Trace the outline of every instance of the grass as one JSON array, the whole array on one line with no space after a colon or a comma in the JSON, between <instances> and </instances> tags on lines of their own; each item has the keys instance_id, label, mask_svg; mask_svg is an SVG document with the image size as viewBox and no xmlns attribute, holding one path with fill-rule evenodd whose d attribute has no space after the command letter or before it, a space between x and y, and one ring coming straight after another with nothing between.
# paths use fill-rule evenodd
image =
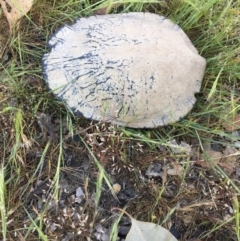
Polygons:
<instances>
[{"instance_id":1,"label":"grass","mask_svg":"<svg viewBox=\"0 0 240 241\"><path fill-rule=\"evenodd\" d=\"M5 174L5 170L3 166L2 165L0 172L0 183L1 187L0 188L0 201L1 219L1 229L3 238L6 239L7 231L7 217L5 200L6 192L6 185L4 180Z\"/></svg>"},{"instance_id":2,"label":"grass","mask_svg":"<svg viewBox=\"0 0 240 241\"><path fill-rule=\"evenodd\" d=\"M239 199L240 187L237 172L239 164L239 153L225 154L225 147L234 147L237 152L239 137L236 132L226 130L226 123L232 124L240 110L240 30L239 23L240 5L239 1L229 0L178 0L142 1L128 0L116 1L119 5L113 5L113 1L73 0L43 1L37 0L27 16L22 18L18 27L10 34L4 14L0 10L0 51L6 46L3 57L0 61L0 181L0 240L7 240L42 240L96 240L94 234L96 225L100 224L111 233L112 240L116 240L118 227L124 223L122 218L118 218L119 212L110 208L119 205L137 220L159 223L169 230L173 222L181 235L180 240L240 240L239 227ZM200 94L196 94L197 102L192 111L180 121L171 125L154 129L143 130L119 127L103 123L96 123L77 117L62 103L54 98L47 88L42 77L41 62L43 54L49 51L46 44L51 35L64 24L72 24L76 18L88 16L105 6L108 13L116 13L134 11L150 12L166 16L182 27L200 53L208 62ZM144 181L144 173L151 162L159 162L167 169L180 165L183 169L183 174L172 176L166 174L165 178ZM198 161L213 162L211 155L203 155L206 151L205 143L217 145L225 158L210 169L203 165ZM177 154L173 152L168 142L174 139L190 144L194 150L194 155ZM137 195L127 200L123 205L118 200L111 185L117 182ZM74 201L74 191L79 186L83 187L86 197L82 205L77 205ZM71 141L70 135L75 137L79 141ZM57 138L53 140L49 128ZM38 113L43 114L41 119L37 119ZM199 208L198 203L206 203ZM235 129L240 129L236 122ZM44 121L50 118L50 123Z\"/></svg>"}]
</instances>

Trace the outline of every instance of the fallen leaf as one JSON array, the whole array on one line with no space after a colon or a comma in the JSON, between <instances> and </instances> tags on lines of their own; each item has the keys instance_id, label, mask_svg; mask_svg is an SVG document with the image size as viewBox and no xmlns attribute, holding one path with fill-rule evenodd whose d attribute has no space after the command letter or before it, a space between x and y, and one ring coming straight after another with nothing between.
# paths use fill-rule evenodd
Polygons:
<instances>
[{"instance_id":1,"label":"fallen leaf","mask_svg":"<svg viewBox=\"0 0 240 241\"><path fill-rule=\"evenodd\" d=\"M238 114L237 114L233 117L235 118L229 119L223 123L223 127L228 131L234 131L238 129L240 129L240 113Z\"/></svg>"},{"instance_id":2,"label":"fallen leaf","mask_svg":"<svg viewBox=\"0 0 240 241\"><path fill-rule=\"evenodd\" d=\"M201 156L202 160L197 161L196 163L200 165L204 168L210 168L210 169L215 167L220 161L222 157L222 154L219 152L218 152L211 150L204 150L204 152Z\"/></svg>"},{"instance_id":3,"label":"fallen leaf","mask_svg":"<svg viewBox=\"0 0 240 241\"><path fill-rule=\"evenodd\" d=\"M226 146L226 147L223 152L224 158L224 162L226 157L228 161L235 162L239 156L240 154L240 152L235 148L230 146Z\"/></svg>"},{"instance_id":4,"label":"fallen leaf","mask_svg":"<svg viewBox=\"0 0 240 241\"><path fill-rule=\"evenodd\" d=\"M106 4L98 6L98 8L92 12L95 14L100 15L105 15L111 12L112 8L121 6L123 4L119 3L114 3L118 1L117 0L113 0L109 3L108 4L107 6Z\"/></svg>"},{"instance_id":5,"label":"fallen leaf","mask_svg":"<svg viewBox=\"0 0 240 241\"><path fill-rule=\"evenodd\" d=\"M240 154L240 152L235 148L230 146L226 146L226 147L223 152L223 157L220 164L219 164L222 168L224 172L228 175L231 175L235 170L238 165L239 165L237 160Z\"/></svg>"},{"instance_id":6,"label":"fallen leaf","mask_svg":"<svg viewBox=\"0 0 240 241\"><path fill-rule=\"evenodd\" d=\"M2 7L4 13L7 19L11 30L13 27L18 21L20 19L25 15L27 14L27 13L31 8L33 4L33 0L0 0L0 3Z\"/></svg>"},{"instance_id":7,"label":"fallen leaf","mask_svg":"<svg viewBox=\"0 0 240 241\"><path fill-rule=\"evenodd\" d=\"M165 241L177 241L177 240L168 230L164 228L159 225L152 223L139 221L129 216L131 220L132 224L131 228L126 238L126 241L150 241L148 240L155 241L160 241L158 240Z\"/></svg>"},{"instance_id":8,"label":"fallen leaf","mask_svg":"<svg viewBox=\"0 0 240 241\"><path fill-rule=\"evenodd\" d=\"M197 164L203 167L203 168L207 168L211 169L218 165L223 156L221 152L216 151L212 150L211 145L211 143L206 143L204 144L203 145L203 152L200 156L200 159L196 161L196 165Z\"/></svg>"}]
</instances>

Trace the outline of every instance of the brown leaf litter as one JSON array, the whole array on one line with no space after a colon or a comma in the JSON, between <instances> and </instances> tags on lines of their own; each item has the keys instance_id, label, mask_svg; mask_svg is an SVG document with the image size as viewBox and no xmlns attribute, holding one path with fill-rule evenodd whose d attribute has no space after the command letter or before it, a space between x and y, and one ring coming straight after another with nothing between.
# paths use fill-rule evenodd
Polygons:
<instances>
[{"instance_id":1,"label":"brown leaf litter","mask_svg":"<svg viewBox=\"0 0 240 241\"><path fill-rule=\"evenodd\" d=\"M13 26L15 26L21 18L27 14L31 8L33 4L33 0L23 0L19 1L9 0L0 0L0 3L2 7L4 13L7 19L9 24L10 30L12 30Z\"/></svg>"}]
</instances>

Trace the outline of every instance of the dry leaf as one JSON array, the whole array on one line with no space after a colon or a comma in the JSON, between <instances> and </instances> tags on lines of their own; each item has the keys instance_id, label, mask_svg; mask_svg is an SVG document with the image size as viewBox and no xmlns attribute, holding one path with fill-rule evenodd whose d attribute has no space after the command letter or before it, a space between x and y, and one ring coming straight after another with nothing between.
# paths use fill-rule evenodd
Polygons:
<instances>
[{"instance_id":1,"label":"dry leaf","mask_svg":"<svg viewBox=\"0 0 240 241\"><path fill-rule=\"evenodd\" d=\"M224 158L223 162L224 161L228 161L227 160L231 162L236 162L238 157L239 157L240 153L236 148L230 146L226 146L226 147L223 152Z\"/></svg>"},{"instance_id":2,"label":"dry leaf","mask_svg":"<svg viewBox=\"0 0 240 241\"><path fill-rule=\"evenodd\" d=\"M226 146L225 150L223 152L223 158L219 164L223 170L227 175L231 175L236 169L237 165L238 167L238 162L237 160L240 154L240 152L236 149L235 148L230 146Z\"/></svg>"},{"instance_id":3,"label":"dry leaf","mask_svg":"<svg viewBox=\"0 0 240 241\"><path fill-rule=\"evenodd\" d=\"M29 10L31 9L33 2L33 0L0 0L0 3L2 7L4 13L7 19L11 30L13 27L18 21L21 18L25 15L26 15Z\"/></svg>"},{"instance_id":4,"label":"dry leaf","mask_svg":"<svg viewBox=\"0 0 240 241\"><path fill-rule=\"evenodd\" d=\"M196 163L200 165L204 168L214 168L220 161L222 157L222 154L219 152L218 152L211 150L204 150L204 152L201 156L202 160L197 161Z\"/></svg>"},{"instance_id":5,"label":"dry leaf","mask_svg":"<svg viewBox=\"0 0 240 241\"><path fill-rule=\"evenodd\" d=\"M99 15L105 15L111 12L112 8L121 6L123 4L117 3L113 3L118 1L116 0L112 0L112 2L106 6L105 7L105 3L104 5L100 5L100 7L93 11L95 12L92 13Z\"/></svg>"},{"instance_id":6,"label":"dry leaf","mask_svg":"<svg viewBox=\"0 0 240 241\"><path fill-rule=\"evenodd\" d=\"M240 112L238 115L237 113L233 119L229 119L223 123L223 127L228 131L234 131L238 129L240 129Z\"/></svg>"},{"instance_id":7,"label":"dry leaf","mask_svg":"<svg viewBox=\"0 0 240 241\"><path fill-rule=\"evenodd\" d=\"M203 168L207 168L211 169L218 165L223 156L221 152L215 151L211 149L211 145L210 143L206 143L204 144L203 145L203 152L200 156L200 160L197 160L196 163L197 164L203 167Z\"/></svg>"},{"instance_id":8,"label":"dry leaf","mask_svg":"<svg viewBox=\"0 0 240 241\"><path fill-rule=\"evenodd\" d=\"M126 241L152 241L160 241L158 240L165 241L177 241L177 240L168 230L164 228L159 225L152 223L139 221L131 217L130 217L132 224L131 228L126 238Z\"/></svg>"}]
</instances>

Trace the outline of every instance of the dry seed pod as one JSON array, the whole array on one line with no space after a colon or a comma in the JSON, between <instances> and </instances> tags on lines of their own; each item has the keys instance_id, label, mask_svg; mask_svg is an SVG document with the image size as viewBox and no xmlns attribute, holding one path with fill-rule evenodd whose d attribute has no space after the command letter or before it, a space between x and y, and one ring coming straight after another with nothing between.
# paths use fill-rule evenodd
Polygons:
<instances>
[{"instance_id":1,"label":"dry seed pod","mask_svg":"<svg viewBox=\"0 0 240 241\"><path fill-rule=\"evenodd\" d=\"M78 19L74 25L62 27L48 42L51 52L43 56L43 73L47 84L58 99L62 100L77 114L86 118L137 128L153 128L175 122L186 115L192 108L196 100L194 94L199 92L206 65L205 59L199 55L196 49L181 28L166 18L155 14L139 12L135 13L113 14Z\"/></svg>"}]
</instances>

